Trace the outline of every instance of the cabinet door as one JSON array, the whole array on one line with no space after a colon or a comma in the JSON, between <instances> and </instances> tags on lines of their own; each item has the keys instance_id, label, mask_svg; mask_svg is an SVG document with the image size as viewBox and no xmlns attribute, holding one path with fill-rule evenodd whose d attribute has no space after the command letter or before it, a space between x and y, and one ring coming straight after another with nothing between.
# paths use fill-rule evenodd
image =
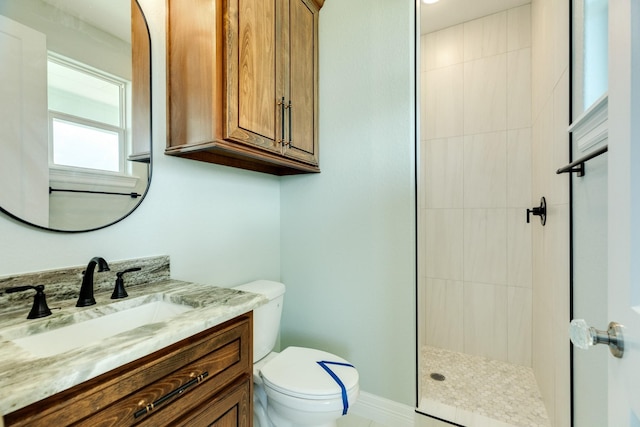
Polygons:
<instances>
[{"instance_id":1,"label":"cabinet door","mask_svg":"<svg viewBox=\"0 0 640 427\"><path fill-rule=\"evenodd\" d=\"M286 14L288 29L286 45L288 72L287 78L288 92L287 98L291 104L287 111L287 135L288 139L284 152L286 156L314 164L318 164L318 136L317 132L318 90L318 10L316 6L307 0L288 0L289 13Z\"/></svg>"},{"instance_id":2,"label":"cabinet door","mask_svg":"<svg viewBox=\"0 0 640 427\"><path fill-rule=\"evenodd\" d=\"M175 422L174 427L251 427L253 418L252 403L252 377L246 379L230 389L228 393L215 399L211 400L203 406L203 410L182 420Z\"/></svg>"},{"instance_id":3,"label":"cabinet door","mask_svg":"<svg viewBox=\"0 0 640 427\"><path fill-rule=\"evenodd\" d=\"M279 0L231 0L228 4L228 27L225 56L227 74L226 83L226 114L224 139L243 143L280 153L282 136L281 109L278 104L283 96L282 62L278 60L281 42L281 21L278 11Z\"/></svg>"}]
</instances>

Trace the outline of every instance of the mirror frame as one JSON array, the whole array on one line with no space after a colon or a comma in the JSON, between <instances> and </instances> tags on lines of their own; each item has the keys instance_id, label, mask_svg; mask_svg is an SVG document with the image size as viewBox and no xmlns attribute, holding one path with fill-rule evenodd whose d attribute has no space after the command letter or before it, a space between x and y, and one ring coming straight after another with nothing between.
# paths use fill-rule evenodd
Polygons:
<instances>
[{"instance_id":1,"label":"mirror frame","mask_svg":"<svg viewBox=\"0 0 640 427\"><path fill-rule=\"evenodd\" d=\"M153 109L153 92L151 87L153 74L152 69L152 42L148 22L143 10L138 0L133 0L141 15L146 28L149 48L149 91L149 161L147 185L143 194L139 197L139 201L134 207L117 219L100 226L92 228L73 230L58 229L35 224L19 217L0 206L0 211L12 219L18 222L41 230L59 233L81 233L99 230L116 224L123 220L133 213L140 205L143 201L148 193L152 182L153 166L153 117L152 113Z\"/></svg>"}]
</instances>

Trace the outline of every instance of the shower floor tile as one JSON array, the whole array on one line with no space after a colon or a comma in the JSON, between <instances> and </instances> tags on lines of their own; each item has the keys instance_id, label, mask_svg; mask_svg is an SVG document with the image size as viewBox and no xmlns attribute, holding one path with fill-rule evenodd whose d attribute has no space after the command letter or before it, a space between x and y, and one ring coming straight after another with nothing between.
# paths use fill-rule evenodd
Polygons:
<instances>
[{"instance_id":1,"label":"shower floor tile","mask_svg":"<svg viewBox=\"0 0 640 427\"><path fill-rule=\"evenodd\" d=\"M422 380L421 384L422 392L419 410L430 415L470 427L490 426L503 427L549 427L549 421L532 370L529 368L508 363L432 347L425 346L422 350L421 370ZM444 375L445 379L441 381L430 378L433 373Z\"/></svg>"}]
</instances>

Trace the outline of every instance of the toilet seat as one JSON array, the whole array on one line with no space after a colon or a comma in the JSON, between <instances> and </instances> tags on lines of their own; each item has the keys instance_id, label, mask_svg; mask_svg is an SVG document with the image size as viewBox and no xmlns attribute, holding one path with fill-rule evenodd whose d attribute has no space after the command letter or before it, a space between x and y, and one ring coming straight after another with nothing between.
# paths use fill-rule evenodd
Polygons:
<instances>
[{"instance_id":1,"label":"toilet seat","mask_svg":"<svg viewBox=\"0 0 640 427\"><path fill-rule=\"evenodd\" d=\"M358 371L345 360L330 353L319 350L299 347L289 347L267 362L259 371L265 385L273 390L286 395L302 399L315 400L342 399L343 391L340 385L318 362L327 362L327 366L342 383L347 393L358 387Z\"/></svg>"}]
</instances>

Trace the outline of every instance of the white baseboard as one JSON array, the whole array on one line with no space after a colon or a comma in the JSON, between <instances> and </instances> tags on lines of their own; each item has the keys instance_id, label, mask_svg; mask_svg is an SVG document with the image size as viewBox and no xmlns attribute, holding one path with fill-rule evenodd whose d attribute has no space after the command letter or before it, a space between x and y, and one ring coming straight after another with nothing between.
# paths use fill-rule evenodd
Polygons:
<instances>
[{"instance_id":1,"label":"white baseboard","mask_svg":"<svg viewBox=\"0 0 640 427\"><path fill-rule=\"evenodd\" d=\"M363 418L369 419L379 424L396 427L414 427L415 423L415 408L410 406L406 405L368 393L361 391L357 401L349 411L350 413Z\"/></svg>"}]
</instances>

